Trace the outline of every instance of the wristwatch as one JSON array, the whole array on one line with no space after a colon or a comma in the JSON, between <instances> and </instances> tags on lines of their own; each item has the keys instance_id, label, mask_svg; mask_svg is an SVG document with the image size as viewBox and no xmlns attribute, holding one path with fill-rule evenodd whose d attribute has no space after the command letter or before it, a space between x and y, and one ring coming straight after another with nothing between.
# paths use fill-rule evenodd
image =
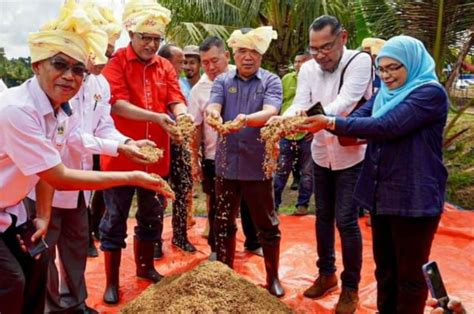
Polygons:
<instances>
[{"instance_id":1,"label":"wristwatch","mask_svg":"<svg viewBox=\"0 0 474 314\"><path fill-rule=\"evenodd\" d=\"M326 129L331 130L331 131L335 130L336 126L336 117L327 117L327 122Z\"/></svg>"}]
</instances>

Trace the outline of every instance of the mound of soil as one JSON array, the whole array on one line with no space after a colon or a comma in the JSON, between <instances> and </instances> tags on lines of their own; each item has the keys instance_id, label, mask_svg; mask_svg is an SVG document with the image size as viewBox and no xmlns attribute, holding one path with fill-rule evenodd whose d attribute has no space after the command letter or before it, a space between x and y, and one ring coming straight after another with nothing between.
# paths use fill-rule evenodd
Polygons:
<instances>
[{"instance_id":1,"label":"mound of soil","mask_svg":"<svg viewBox=\"0 0 474 314\"><path fill-rule=\"evenodd\" d=\"M235 272L226 265L219 262L212 262L206 261L195 268L180 275L165 278L157 284L151 286L136 299L122 309L122 313L249 313L294 313L288 306L262 288L255 285Z\"/></svg>"}]
</instances>

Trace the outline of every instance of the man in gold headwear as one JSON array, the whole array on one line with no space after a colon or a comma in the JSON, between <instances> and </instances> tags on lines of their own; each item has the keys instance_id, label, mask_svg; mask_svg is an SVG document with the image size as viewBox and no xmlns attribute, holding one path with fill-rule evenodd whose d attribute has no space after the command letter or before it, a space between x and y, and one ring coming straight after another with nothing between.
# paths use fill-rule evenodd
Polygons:
<instances>
[{"instance_id":1,"label":"man in gold headwear","mask_svg":"<svg viewBox=\"0 0 474 314\"><path fill-rule=\"evenodd\" d=\"M277 34L271 27L261 27L256 29L245 29L234 31L226 43L233 49L236 68L225 73L216 78L213 84L207 110L207 115L224 122L233 120L235 127L229 131L233 134L226 135L226 141L218 140L216 155L216 181L215 185L217 204L217 211L215 217L215 231L217 259L233 267L236 241L236 219L241 199L246 201L252 220L256 226L264 257L267 277L266 281L269 292L278 297L284 296L284 291L279 280L278 272L280 245L279 221L275 211L273 196L272 180L265 177L262 168L264 157L264 143L260 142L260 129L270 117L278 114L282 103L282 81L274 74L261 68L262 57Z\"/></svg>"},{"instance_id":2,"label":"man in gold headwear","mask_svg":"<svg viewBox=\"0 0 474 314\"><path fill-rule=\"evenodd\" d=\"M164 152L161 162L146 166L136 164L122 157L101 157L101 168L106 171L117 170L142 170L159 174L164 177L168 176L170 164L170 142L169 134L174 132L172 127L175 123L166 112L171 112L178 120L187 114L184 97L180 91L176 73L170 62L156 54L165 33L166 26L170 21L170 11L160 5L154 0L133 0L126 3L123 15L123 23L129 34L131 42L126 48L119 49L110 60L103 72L111 87L111 95L112 113L117 129L132 139L146 138L155 142ZM126 222L133 197L136 191L138 201L137 224L135 228L134 249L137 276L157 283L163 276L156 271L153 264L154 242L158 242L161 251L161 237L163 229L163 214L166 204L163 197L148 189L144 189L131 185L124 188L103 190L107 210L100 224L100 232L101 248L104 252L107 283L103 301L112 304L119 302L119 271L122 249L126 247Z\"/></svg>"},{"instance_id":3,"label":"man in gold headwear","mask_svg":"<svg viewBox=\"0 0 474 314\"><path fill-rule=\"evenodd\" d=\"M87 292L84 273L87 259L87 246L89 242L88 225L88 204L91 198L91 191L57 191L54 195L49 230L46 237L50 255L46 303L46 312L62 312L73 311L94 313L94 310L86 306L85 301ZM114 156L120 154L140 163L149 163L139 151L139 146L146 145L154 145L152 141L145 140L133 141L116 130L110 114L110 89L106 80L100 73L105 64L93 64L89 62L81 89L70 102L73 112L70 121L64 129L64 136L67 140L65 145L61 152L61 158L64 164L74 169L92 170L92 153ZM81 2L81 6L93 24L107 33L108 57L113 51L115 41L120 33L122 27L113 18L112 13L105 8L96 6L91 2ZM29 211L34 212L36 193L32 191L25 202ZM59 270L56 265L56 256L62 266Z\"/></svg>"},{"instance_id":4,"label":"man in gold headwear","mask_svg":"<svg viewBox=\"0 0 474 314\"><path fill-rule=\"evenodd\" d=\"M106 60L105 55L107 36L104 32L94 27L83 11L77 8L74 1L69 1L64 6L59 19L47 25L38 32L30 34L28 39L35 76L20 86L7 90L0 95L0 257L0 313L43 313L44 307L47 270L47 255L36 255L36 259L32 257L34 251L21 246L17 240L17 236L23 228L22 223L29 222L25 227L31 226L34 234L23 239L25 244L31 241L34 247L45 234L50 219L51 203L54 189L74 190L81 189L99 189L128 184L138 185L159 192L163 190L163 182L143 172L118 172L102 173L69 169L61 161L60 153L65 143L64 131L72 112L68 102L78 91L81 86L85 70L85 63ZM28 218L22 199L36 186L38 198L35 217L32 222Z\"/></svg>"},{"instance_id":5,"label":"man in gold headwear","mask_svg":"<svg viewBox=\"0 0 474 314\"><path fill-rule=\"evenodd\" d=\"M371 54L373 64L375 60L386 41L382 39L378 38L365 38L362 42L361 46L362 50L367 52ZM380 88L381 84L381 80L379 76L375 73L375 68L374 70L373 85L374 93ZM370 225L370 215L368 221ZM375 67L374 64L373 67Z\"/></svg>"}]
</instances>

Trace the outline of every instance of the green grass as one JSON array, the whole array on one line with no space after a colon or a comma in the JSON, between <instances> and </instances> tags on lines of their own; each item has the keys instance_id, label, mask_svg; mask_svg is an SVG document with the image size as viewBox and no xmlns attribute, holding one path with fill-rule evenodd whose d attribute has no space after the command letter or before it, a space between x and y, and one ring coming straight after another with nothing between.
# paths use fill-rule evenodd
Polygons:
<instances>
[{"instance_id":1,"label":"green grass","mask_svg":"<svg viewBox=\"0 0 474 314\"><path fill-rule=\"evenodd\" d=\"M465 113L458 121L450 134L453 134L465 128L470 129L457 139L452 146L445 150L444 159L446 165L449 173L447 188L447 200L466 209L474 210L474 115L471 113ZM454 117L451 113L449 118Z\"/></svg>"}]
</instances>

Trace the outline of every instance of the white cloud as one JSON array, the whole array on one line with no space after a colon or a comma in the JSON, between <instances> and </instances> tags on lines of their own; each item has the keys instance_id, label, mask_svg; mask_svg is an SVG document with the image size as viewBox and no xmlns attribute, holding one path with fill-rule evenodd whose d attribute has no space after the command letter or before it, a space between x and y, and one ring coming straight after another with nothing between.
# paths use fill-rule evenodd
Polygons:
<instances>
[{"instance_id":1,"label":"white cloud","mask_svg":"<svg viewBox=\"0 0 474 314\"><path fill-rule=\"evenodd\" d=\"M0 0L0 47L4 47L7 58L28 57L29 53L27 42L27 36L29 32L37 31L41 25L57 17L60 7L64 0ZM116 17L120 20L123 8L123 4L124 0L100 0L96 2L113 9ZM117 44L117 48L128 44L128 36L124 31L121 37Z\"/></svg>"}]
</instances>

